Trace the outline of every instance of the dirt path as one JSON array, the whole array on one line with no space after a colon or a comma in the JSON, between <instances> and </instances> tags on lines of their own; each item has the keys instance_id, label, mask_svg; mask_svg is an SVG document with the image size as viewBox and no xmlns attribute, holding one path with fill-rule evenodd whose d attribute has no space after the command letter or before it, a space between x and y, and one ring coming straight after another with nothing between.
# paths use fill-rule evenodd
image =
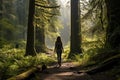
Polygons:
<instances>
[{"instance_id":1,"label":"dirt path","mask_svg":"<svg viewBox=\"0 0 120 80\"><path fill-rule=\"evenodd\" d=\"M50 66L49 67L46 71L42 72L40 72L36 73L36 80L116 80L114 78L109 76L102 73L100 73L93 75L89 75L86 73L77 73L78 69L73 67L75 67L75 65L74 64L70 62L65 62L67 63L63 63L61 67L59 68L56 67L56 65Z\"/></svg>"}]
</instances>

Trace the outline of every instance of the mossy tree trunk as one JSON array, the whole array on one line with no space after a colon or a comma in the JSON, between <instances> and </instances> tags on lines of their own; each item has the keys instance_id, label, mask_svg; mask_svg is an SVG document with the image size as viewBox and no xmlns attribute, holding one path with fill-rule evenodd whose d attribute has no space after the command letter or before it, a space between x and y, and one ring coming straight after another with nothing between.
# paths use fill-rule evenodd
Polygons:
<instances>
[{"instance_id":1,"label":"mossy tree trunk","mask_svg":"<svg viewBox=\"0 0 120 80\"><path fill-rule=\"evenodd\" d=\"M45 38L45 32L44 25L41 26L43 27L37 27L36 25L36 41L35 45L36 51L37 53L44 52L46 51Z\"/></svg>"},{"instance_id":2,"label":"mossy tree trunk","mask_svg":"<svg viewBox=\"0 0 120 80\"><path fill-rule=\"evenodd\" d=\"M30 0L29 3L29 9L28 22L27 36L26 52L25 56L30 55L35 56L36 54L34 46L35 44L34 45L35 38L34 33L35 35L35 28L33 24L34 19L35 5L35 0Z\"/></svg>"},{"instance_id":3,"label":"mossy tree trunk","mask_svg":"<svg viewBox=\"0 0 120 80\"><path fill-rule=\"evenodd\" d=\"M70 52L69 56L71 56L75 54L76 53L82 53L81 48L81 30L80 17L80 0L71 0L71 38L70 42L71 40L70 45Z\"/></svg>"}]
</instances>

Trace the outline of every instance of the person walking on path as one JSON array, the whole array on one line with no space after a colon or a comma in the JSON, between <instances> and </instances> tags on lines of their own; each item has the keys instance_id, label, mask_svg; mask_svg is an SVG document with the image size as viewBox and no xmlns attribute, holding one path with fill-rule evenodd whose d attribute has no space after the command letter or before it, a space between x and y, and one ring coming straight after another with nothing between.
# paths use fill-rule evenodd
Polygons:
<instances>
[{"instance_id":1,"label":"person walking on path","mask_svg":"<svg viewBox=\"0 0 120 80\"><path fill-rule=\"evenodd\" d=\"M63 45L61 39L61 38L62 37L58 36L55 43L55 49L54 50L57 54L57 59L59 68L61 65L61 58L63 50Z\"/></svg>"}]
</instances>

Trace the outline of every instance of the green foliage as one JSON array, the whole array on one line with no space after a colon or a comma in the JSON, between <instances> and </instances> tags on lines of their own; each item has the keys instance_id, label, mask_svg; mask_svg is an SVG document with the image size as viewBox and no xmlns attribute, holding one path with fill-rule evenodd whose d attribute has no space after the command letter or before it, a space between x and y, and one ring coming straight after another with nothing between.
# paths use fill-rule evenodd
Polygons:
<instances>
[{"instance_id":1,"label":"green foliage","mask_svg":"<svg viewBox=\"0 0 120 80\"><path fill-rule=\"evenodd\" d=\"M42 64L43 62L48 65L54 62L55 62L55 57L53 56L49 56L44 53L39 53L41 54L37 54L36 59L36 64Z\"/></svg>"},{"instance_id":2,"label":"green foliage","mask_svg":"<svg viewBox=\"0 0 120 80\"><path fill-rule=\"evenodd\" d=\"M0 46L2 48L4 45L6 45L6 44L12 44L13 43L13 44L16 44L14 42L16 41L17 43L23 44L23 40L19 40L21 38L19 36L23 34L23 32L22 29L21 29L22 27L20 26L17 27L13 23L11 23L9 19L5 18L0 19ZM25 42L24 45L25 45ZM18 40L19 40L19 41Z\"/></svg>"},{"instance_id":3,"label":"green foliage","mask_svg":"<svg viewBox=\"0 0 120 80\"><path fill-rule=\"evenodd\" d=\"M0 37L1 37L5 40L7 40L7 42L17 40L22 38L23 39L26 32L25 31L25 25L27 21L26 18L27 20L27 9L26 11L23 9L27 8L24 6L28 3L24 1L28 1L29 0L22 1L22 2L18 0L19 1L15 0L5 0L7 1L2 1L1 6L1 13L2 15L0 21ZM18 24L22 22L24 24ZM18 5L17 2L20 2ZM21 12L19 12L20 10L21 9ZM19 6L19 10L18 8ZM20 8L22 7L22 9ZM20 14L20 18L19 16Z\"/></svg>"},{"instance_id":4,"label":"green foliage","mask_svg":"<svg viewBox=\"0 0 120 80\"><path fill-rule=\"evenodd\" d=\"M68 58L70 50L69 45L68 45L64 47L64 52L63 50L62 57L63 61L69 61Z\"/></svg>"},{"instance_id":5,"label":"green foliage","mask_svg":"<svg viewBox=\"0 0 120 80\"><path fill-rule=\"evenodd\" d=\"M75 61L77 61L80 65L84 66L94 64L97 62L95 61L91 61L90 59L94 54L95 56L95 52L92 50L88 50L90 51L84 52L83 53L79 55L75 55ZM94 52L94 53L93 54L93 52Z\"/></svg>"},{"instance_id":6,"label":"green foliage","mask_svg":"<svg viewBox=\"0 0 120 80\"><path fill-rule=\"evenodd\" d=\"M87 41L82 44L82 54L75 55L75 59L74 57L75 61L79 62L79 64L85 66L95 64L97 64L98 61L96 60L101 60L96 58L97 59L93 59L94 56L98 55L102 47L103 49L104 45L103 47L104 43L103 45L104 42L99 40L97 41Z\"/></svg>"},{"instance_id":7,"label":"green foliage","mask_svg":"<svg viewBox=\"0 0 120 80\"><path fill-rule=\"evenodd\" d=\"M16 49L16 45L19 45L17 47L20 49L25 49L26 47L26 41L22 39L18 39L20 40L17 40L13 42L12 43Z\"/></svg>"},{"instance_id":8,"label":"green foliage","mask_svg":"<svg viewBox=\"0 0 120 80\"><path fill-rule=\"evenodd\" d=\"M17 49L19 50L15 49L11 49L11 46L9 45L4 45L4 48L0 49L0 65L1 69L0 67L0 73L2 71L3 72L1 76L0 75L1 79L5 79L18 73L19 73L18 68L19 70L19 66L17 65L15 65L15 59L17 59L23 57L19 55L25 51L23 50L21 50Z\"/></svg>"},{"instance_id":9,"label":"green foliage","mask_svg":"<svg viewBox=\"0 0 120 80\"><path fill-rule=\"evenodd\" d=\"M50 38L52 38L58 36L59 33L57 32L62 26L60 22L61 21L59 21L57 16L59 16L60 12L59 13L59 8L53 7L56 6L57 6L57 1L55 0L50 1L46 0L42 1L44 0L38 0L40 1L36 0L36 5L37 3L36 7L35 16L35 24L36 26L44 29L45 31L46 36Z\"/></svg>"},{"instance_id":10,"label":"green foliage","mask_svg":"<svg viewBox=\"0 0 120 80\"><path fill-rule=\"evenodd\" d=\"M84 12L85 11L84 15L83 13L82 21L82 27L83 25L82 30L82 37L83 41L86 41L86 39L96 40L97 39L101 41L101 40L105 40L106 36L105 37L106 33L106 28L108 24L107 22L107 18L106 5L104 1L105 0L90 0L87 2L83 1L86 3L81 4L83 5L83 10L82 11ZM86 4L88 6L85 6L82 4Z\"/></svg>"},{"instance_id":11,"label":"green foliage","mask_svg":"<svg viewBox=\"0 0 120 80\"><path fill-rule=\"evenodd\" d=\"M2 72L2 75L1 73L0 78L1 80L9 78L9 77L17 75L31 68L32 67L39 65L43 64L41 63L43 62L48 65L49 64L53 62L55 62L55 58L47 55L45 53L41 53L34 57L30 56L28 56L24 57L25 50L23 49L19 49L11 48L11 45L5 45L4 48L0 49L0 72Z\"/></svg>"},{"instance_id":12,"label":"green foliage","mask_svg":"<svg viewBox=\"0 0 120 80\"><path fill-rule=\"evenodd\" d=\"M15 34L14 33L16 30L15 26L11 23L9 19L4 18L0 20L0 31L1 37L7 40L13 40L15 38ZM8 37L8 35L9 35L9 36Z\"/></svg>"},{"instance_id":13,"label":"green foliage","mask_svg":"<svg viewBox=\"0 0 120 80\"><path fill-rule=\"evenodd\" d=\"M2 37L0 37L0 48L1 48L8 43L8 41Z\"/></svg>"}]
</instances>

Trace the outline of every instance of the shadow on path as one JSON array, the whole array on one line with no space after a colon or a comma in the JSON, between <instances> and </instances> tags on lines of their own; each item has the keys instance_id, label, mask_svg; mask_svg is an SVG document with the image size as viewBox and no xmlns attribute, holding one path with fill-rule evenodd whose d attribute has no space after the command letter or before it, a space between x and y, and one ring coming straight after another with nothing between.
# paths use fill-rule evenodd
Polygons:
<instances>
[{"instance_id":1,"label":"shadow on path","mask_svg":"<svg viewBox=\"0 0 120 80\"><path fill-rule=\"evenodd\" d=\"M105 73L100 73L92 75L88 75L87 73L76 73L81 69L77 67L71 62L66 62L65 64L64 62L60 68L56 67L56 65L50 66L49 65L48 69L42 72L38 72L34 74L36 74L36 79L34 80L115 80L115 79L109 76L104 74Z\"/></svg>"}]
</instances>

